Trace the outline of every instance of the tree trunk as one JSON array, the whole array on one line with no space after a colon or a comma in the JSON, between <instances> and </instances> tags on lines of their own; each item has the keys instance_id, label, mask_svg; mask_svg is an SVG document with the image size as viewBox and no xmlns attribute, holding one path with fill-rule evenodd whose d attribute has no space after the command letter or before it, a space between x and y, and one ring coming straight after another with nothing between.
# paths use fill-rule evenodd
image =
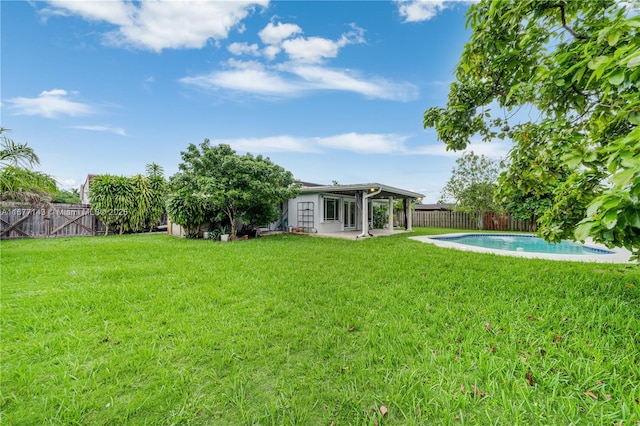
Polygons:
<instances>
[{"instance_id":1,"label":"tree trunk","mask_svg":"<svg viewBox=\"0 0 640 426\"><path fill-rule=\"evenodd\" d=\"M480 212L478 212L477 215L478 216L477 219L478 228L479 230L483 230L484 228L484 213Z\"/></svg>"},{"instance_id":2,"label":"tree trunk","mask_svg":"<svg viewBox=\"0 0 640 426\"><path fill-rule=\"evenodd\" d=\"M235 239L237 230L234 216L231 210L227 210L226 213L230 221L231 230L230 233L230 240L234 240Z\"/></svg>"}]
</instances>

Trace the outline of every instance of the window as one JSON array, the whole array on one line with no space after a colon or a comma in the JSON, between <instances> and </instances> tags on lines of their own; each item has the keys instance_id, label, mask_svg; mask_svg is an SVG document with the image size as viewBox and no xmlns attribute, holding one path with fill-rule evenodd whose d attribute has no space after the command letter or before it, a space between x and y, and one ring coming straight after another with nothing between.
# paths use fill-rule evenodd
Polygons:
<instances>
[{"instance_id":1,"label":"window","mask_svg":"<svg viewBox=\"0 0 640 426\"><path fill-rule=\"evenodd\" d=\"M338 221L338 199L330 198L324 198L324 214L323 219L326 221Z\"/></svg>"}]
</instances>

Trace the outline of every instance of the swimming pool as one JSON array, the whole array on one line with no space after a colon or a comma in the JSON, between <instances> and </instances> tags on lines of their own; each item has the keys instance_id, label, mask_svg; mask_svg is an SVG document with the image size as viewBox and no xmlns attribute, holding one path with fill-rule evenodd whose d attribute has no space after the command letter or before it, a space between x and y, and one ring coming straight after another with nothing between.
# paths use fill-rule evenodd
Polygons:
<instances>
[{"instance_id":1,"label":"swimming pool","mask_svg":"<svg viewBox=\"0 0 640 426\"><path fill-rule=\"evenodd\" d=\"M549 243L535 236L529 235L497 234L465 234L467 235L432 237L433 239L443 241L452 241L461 244L470 245L478 247L519 252L562 254L581 255L604 254L614 254L614 252L604 249L593 247L569 241L563 241L560 243Z\"/></svg>"},{"instance_id":2,"label":"swimming pool","mask_svg":"<svg viewBox=\"0 0 640 426\"><path fill-rule=\"evenodd\" d=\"M557 244L549 244L536 236L524 234L490 234L472 233L466 232L453 234L413 236L410 239L435 245L440 247L494 254L506 256L564 261L574 261L608 263L631 263L631 252L623 248L608 248L589 240L584 245L567 241Z\"/></svg>"}]
</instances>

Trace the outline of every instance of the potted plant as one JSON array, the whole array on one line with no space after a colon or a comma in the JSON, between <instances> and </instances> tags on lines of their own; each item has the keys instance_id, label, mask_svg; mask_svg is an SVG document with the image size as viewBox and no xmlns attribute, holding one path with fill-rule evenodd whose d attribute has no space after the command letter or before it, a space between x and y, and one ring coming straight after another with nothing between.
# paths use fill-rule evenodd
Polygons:
<instances>
[{"instance_id":1,"label":"potted plant","mask_svg":"<svg viewBox=\"0 0 640 426\"><path fill-rule=\"evenodd\" d=\"M221 241L225 242L229 241L230 234L228 232L226 226L222 226L219 231L220 239Z\"/></svg>"}]
</instances>

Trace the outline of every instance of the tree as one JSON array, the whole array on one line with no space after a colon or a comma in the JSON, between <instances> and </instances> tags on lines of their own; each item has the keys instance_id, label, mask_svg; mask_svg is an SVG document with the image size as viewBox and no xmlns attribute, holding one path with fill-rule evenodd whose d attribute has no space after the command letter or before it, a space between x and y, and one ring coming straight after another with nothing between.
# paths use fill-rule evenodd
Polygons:
<instances>
[{"instance_id":1,"label":"tree","mask_svg":"<svg viewBox=\"0 0 640 426\"><path fill-rule=\"evenodd\" d=\"M631 17L623 2L612 0L575 1L559 0L482 0L468 9L467 24L473 31L456 68L456 81L451 85L446 108L429 108L424 115L424 127L434 127L449 149L464 149L473 135L479 134L486 142L498 138L511 138L519 147L511 152L512 165L511 176L538 173L545 180L549 173L564 168L569 172L566 178L547 183L552 194L551 204L540 220L539 233L551 242L565 238L583 240L588 236L609 246L625 246L639 256L640 238L640 84L640 16ZM532 156L531 147L521 143L533 138L528 132L534 123L539 130L535 146L544 148L554 160L544 164L526 161L521 164L517 161L521 155ZM524 107L533 118L514 124ZM527 187L516 184L515 189L528 196ZM505 178L500 183L508 186L510 179Z\"/></svg>"},{"instance_id":2,"label":"tree","mask_svg":"<svg viewBox=\"0 0 640 426\"><path fill-rule=\"evenodd\" d=\"M155 163L146 164L146 177L149 181L150 195L149 206L144 217L144 224L150 231L159 224L166 209L167 187L167 183L164 177L164 171L162 167Z\"/></svg>"},{"instance_id":3,"label":"tree","mask_svg":"<svg viewBox=\"0 0 640 426\"><path fill-rule=\"evenodd\" d=\"M471 150L456 160L456 166L452 171L452 175L442 190L440 203L454 204L454 210L462 211L475 216L479 229L484 229L484 217L486 212L498 210L494 200L494 193L499 172L498 162L490 159L483 155L477 156Z\"/></svg>"},{"instance_id":4,"label":"tree","mask_svg":"<svg viewBox=\"0 0 640 426\"><path fill-rule=\"evenodd\" d=\"M511 133L511 138L516 142L509 155L509 160L502 164L506 168L499 177L497 190L494 196L497 203L515 218L522 220L529 220L533 231L537 230L537 221L543 214L553 206L554 190L566 181L571 172L562 162L557 160L553 151L547 143L548 136L544 133L548 131L533 123L527 123Z\"/></svg>"},{"instance_id":5,"label":"tree","mask_svg":"<svg viewBox=\"0 0 640 426\"><path fill-rule=\"evenodd\" d=\"M55 197L52 202L54 203L75 204L81 204L81 200L78 188L74 188L70 190L59 190L55 195Z\"/></svg>"},{"instance_id":6,"label":"tree","mask_svg":"<svg viewBox=\"0 0 640 426\"><path fill-rule=\"evenodd\" d=\"M34 150L26 144L18 144L6 136L7 129L0 127L0 201L11 201L26 202L32 204L48 204L52 197L57 191L57 185L54 178L42 172L31 170L34 166L39 165L39 159Z\"/></svg>"},{"instance_id":7,"label":"tree","mask_svg":"<svg viewBox=\"0 0 640 426\"><path fill-rule=\"evenodd\" d=\"M1 144L0 153L0 163L4 169L4 167L10 165L17 167L21 166L26 167L32 167L36 165L39 165L40 161L34 150L26 144L16 144L13 140L6 136L6 133L10 130L0 127L0 140Z\"/></svg>"},{"instance_id":8,"label":"tree","mask_svg":"<svg viewBox=\"0 0 640 426\"><path fill-rule=\"evenodd\" d=\"M173 190L168 199L167 204L167 212L172 222L184 227L187 238L196 238L202 224L208 221L210 222L219 216L218 212L204 194L198 193L193 191L188 187L180 187ZM178 179L172 180L172 186L177 185Z\"/></svg>"},{"instance_id":9,"label":"tree","mask_svg":"<svg viewBox=\"0 0 640 426\"><path fill-rule=\"evenodd\" d=\"M122 176L105 174L94 177L89 188L89 197L92 210L98 219L105 223L106 226L105 235L107 235L111 226L118 227L120 235L133 228L131 221L138 219L135 212L137 197L137 193L136 188L132 179Z\"/></svg>"},{"instance_id":10,"label":"tree","mask_svg":"<svg viewBox=\"0 0 640 426\"><path fill-rule=\"evenodd\" d=\"M239 155L227 145L210 146L210 140L206 139L199 147L191 143L181 155L183 161L179 166L179 172L171 178L171 187L175 192L170 201L170 213L175 222L176 216L188 216L174 208L179 204L183 204L194 215L188 226L190 230L198 224L196 219L204 221L208 213L215 213L217 219L226 219L230 222L232 236L236 235L236 223L239 218L250 224L256 225L271 222L278 217L277 204L295 196L299 192L291 173L260 155L254 157L252 154Z\"/></svg>"},{"instance_id":11,"label":"tree","mask_svg":"<svg viewBox=\"0 0 640 426\"><path fill-rule=\"evenodd\" d=\"M92 208L96 216L107 225L106 235L110 226L117 226L121 235L126 231L138 232L147 229L152 230L159 222L164 212L166 192L166 183L162 175L162 168L154 163L147 166L148 177L140 174L131 177L108 175L108 174L96 176L92 181L89 190L89 196Z\"/></svg>"}]
</instances>

